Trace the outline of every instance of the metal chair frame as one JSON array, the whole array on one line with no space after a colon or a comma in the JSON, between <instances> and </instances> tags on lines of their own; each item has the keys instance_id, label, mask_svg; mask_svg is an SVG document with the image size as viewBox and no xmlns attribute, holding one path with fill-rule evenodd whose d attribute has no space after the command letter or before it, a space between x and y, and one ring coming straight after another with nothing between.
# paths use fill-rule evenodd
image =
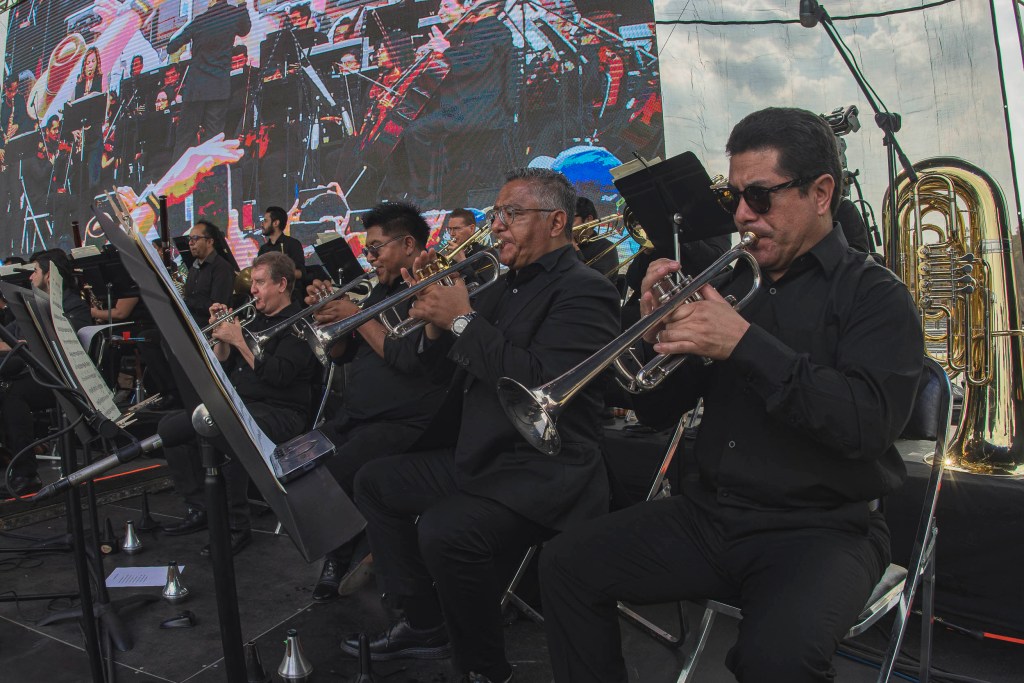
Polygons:
<instances>
[{"instance_id":1,"label":"metal chair frame","mask_svg":"<svg viewBox=\"0 0 1024 683\"><path fill-rule=\"evenodd\" d=\"M930 358L925 358L925 371L928 375L927 387L937 381L940 394L935 415L925 415L927 426L924 431L935 440L931 468L908 569L890 563L854 626L847 633L847 638L860 635L895 607L896 615L885 656L880 667L878 683L887 683L892 676L918 588L922 582L922 625L921 648L918 680L922 683L929 681L934 611L935 550L938 530L935 521L935 513L944 470L947 432L952 416L951 388L949 380L940 365ZM702 603L704 611L696 642L676 682L687 683L692 680L717 614L722 614L738 619L742 618L741 608L723 602L708 600ZM914 408L915 414L922 405L918 404Z\"/></svg>"}]
</instances>

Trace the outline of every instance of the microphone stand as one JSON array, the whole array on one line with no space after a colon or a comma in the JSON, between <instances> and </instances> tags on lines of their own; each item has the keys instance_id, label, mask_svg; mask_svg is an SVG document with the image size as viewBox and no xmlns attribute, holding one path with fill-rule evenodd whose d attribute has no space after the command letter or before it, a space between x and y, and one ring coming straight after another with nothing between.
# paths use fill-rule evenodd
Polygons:
<instances>
[{"instance_id":1,"label":"microphone stand","mask_svg":"<svg viewBox=\"0 0 1024 683\"><path fill-rule=\"evenodd\" d=\"M245 683L246 672L233 557L231 549L229 516L225 482L222 471L223 458L211 441L221 433L204 404L200 404L192 414L192 423L199 437L202 465L206 472L204 482L207 510L211 561L215 582L215 591L226 676L229 683Z\"/></svg>"},{"instance_id":2,"label":"microphone stand","mask_svg":"<svg viewBox=\"0 0 1024 683\"><path fill-rule=\"evenodd\" d=\"M110 644L120 651L132 650L134 644L131 633L117 611L125 606L158 601L158 596L138 594L111 602L105 583L105 570L102 557L98 552L99 530L95 489L90 481L86 498L93 538L88 543L83 521L81 494L77 487L70 487L64 497L77 577L80 602L80 606L51 614L36 623L39 627L75 618L81 622L94 683L105 681L103 665L104 652L112 670L114 665ZM0 325L0 336L12 349L10 353L19 353L42 381L50 385L55 396L64 396L80 414L92 434L102 437L113 432L116 425L95 411L78 389L70 386L53 372L7 329ZM67 473L75 471L77 467L71 429L67 428L61 440L62 469ZM90 462L89 445L84 439L81 444L83 448L86 464ZM95 582L96 596L94 601L90 580ZM68 416L63 414L64 427L68 426Z\"/></svg>"},{"instance_id":3,"label":"microphone stand","mask_svg":"<svg viewBox=\"0 0 1024 683\"><path fill-rule=\"evenodd\" d=\"M897 200L896 196L897 178L896 161L898 160L911 183L917 182L917 175L894 135L901 129L901 116L897 113L891 113L878 98L857 65L852 60L849 50L838 33L830 16L824 7L813 1L811 10L815 23L819 21L850 71L869 105L875 114L874 121L883 133L883 143L887 148L889 224L887 229L885 251L886 266L895 273L897 268L897 255L895 246L898 242ZM814 23L806 23L802 5L801 10L801 23L807 28L813 27Z\"/></svg>"}]
</instances>

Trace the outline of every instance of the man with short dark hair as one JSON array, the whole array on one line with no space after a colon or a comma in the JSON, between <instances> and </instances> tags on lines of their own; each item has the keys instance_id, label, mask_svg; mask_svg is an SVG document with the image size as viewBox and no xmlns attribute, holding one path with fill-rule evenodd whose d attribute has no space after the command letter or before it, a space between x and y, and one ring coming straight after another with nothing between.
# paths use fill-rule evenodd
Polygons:
<instances>
[{"instance_id":1,"label":"man with short dark hair","mask_svg":"<svg viewBox=\"0 0 1024 683\"><path fill-rule=\"evenodd\" d=\"M735 125L726 147L730 160L729 185L717 193L741 233L753 233L758 241L750 248L764 280L754 299L738 314L723 297L745 295L755 275L743 260L715 287L702 288L703 300L679 306L646 336L641 353L693 356L654 390L635 397L634 406L641 421L656 427L668 426L703 398L704 410L684 494L631 507L567 532L546 545L541 558L542 597L555 681L626 682L628 677L621 651L616 602L648 603L704 599L735 601L744 613L738 641L725 662L740 681L831 681L834 675L830 659L890 561L889 534L877 500L897 488L905 477L905 466L893 443L911 414L925 353L916 307L905 286L893 274L850 246L833 219L841 173L835 138L822 118L801 109L768 109L751 114ZM652 285L681 266L662 258L652 264L642 284L641 306L646 316L655 306Z\"/></svg>"},{"instance_id":2,"label":"man with short dark hair","mask_svg":"<svg viewBox=\"0 0 1024 683\"><path fill-rule=\"evenodd\" d=\"M218 227L209 221L202 220L195 222L188 235L189 250L194 260L188 271L184 288L184 300L189 311L198 323L203 326L208 317L210 308L214 303L226 305L230 302L234 283L234 274L231 264L217 253L216 244L221 238L221 233Z\"/></svg>"},{"instance_id":3,"label":"man with short dark hair","mask_svg":"<svg viewBox=\"0 0 1024 683\"><path fill-rule=\"evenodd\" d=\"M211 337L217 341L214 352L258 427L275 443L280 444L300 435L306 428L311 404L310 385L318 366L308 344L289 333L277 335L264 344L261 356L258 360L247 344L238 319L227 319L211 331ZM258 332L271 328L300 310L292 301L291 291L294 284L294 263L284 254L273 252L258 257L253 262L251 292L255 302L256 314L246 327L250 332ZM164 532L170 535L183 535L205 529L207 525L200 454L196 442L166 449L165 453L178 491L186 501L186 515L182 522L164 527ZM237 553L251 542L251 523L247 500L248 475L237 459L233 459L223 468L229 504L232 553ZM210 323L223 317L229 310L224 303L213 303L209 309L208 318ZM212 441L221 452L230 453L230 445L220 436ZM171 413L163 420L176 420L177 413ZM204 556L209 554L209 545L200 552Z\"/></svg>"},{"instance_id":4,"label":"man with short dark hair","mask_svg":"<svg viewBox=\"0 0 1024 683\"><path fill-rule=\"evenodd\" d=\"M459 208L450 212L445 223L445 230L448 236L448 241L445 250L449 252L470 239L477 229L475 216L470 210ZM462 261L468 254L466 250L462 250L456 256L456 261Z\"/></svg>"},{"instance_id":5,"label":"man with short dark hair","mask_svg":"<svg viewBox=\"0 0 1024 683\"><path fill-rule=\"evenodd\" d=\"M372 318L331 348L336 363L344 366L346 387L351 388L337 414L321 428L338 449L326 464L344 490L351 496L356 474L365 463L378 456L407 450L422 434L444 397L447 378L439 379L427 373L417 359L415 339L390 339L380 321ZM402 277L402 270L412 270L416 257L423 253L429 234L428 226L415 207L402 203L386 203L375 206L361 217L366 230L364 256L374 269L378 282L362 306L370 306L402 292L407 286ZM368 577L366 537L361 536L326 554L321 574L313 593L313 599L322 602L353 591ZM359 312L360 307L345 297L328 304L315 315L316 322L323 324L338 322ZM412 303L411 299L396 308L398 315L407 316ZM325 283L316 282L308 288L312 294Z\"/></svg>"},{"instance_id":6,"label":"man with short dark hair","mask_svg":"<svg viewBox=\"0 0 1024 683\"><path fill-rule=\"evenodd\" d=\"M503 571L529 548L561 530L608 511L608 483L599 445L601 399L598 387L585 388L559 417L564 449L556 458L537 453L510 423L499 402L495 383L504 375L532 388L564 373L612 339L618 331L618 294L610 282L579 262L571 243L570 226L576 200L575 190L562 175L548 169L528 168L510 173L488 218L495 238L501 241L500 260L509 270L504 278L471 300L464 282L426 288L417 298L411 315L428 323L420 337L422 361L430 368L454 373L446 400L414 452L373 460L355 476L356 503L365 516L379 587L404 609L405 618L372 639L370 648L373 659L444 657L451 648L465 680L482 683L511 681L512 671L504 652L500 599L509 578ZM343 652L358 653L358 637L343 641Z\"/></svg>"},{"instance_id":7,"label":"man with short dark hair","mask_svg":"<svg viewBox=\"0 0 1024 683\"><path fill-rule=\"evenodd\" d=\"M290 257L295 265L294 279L300 286L296 287L294 294L297 303L302 298L301 294L304 289L302 285L305 274L305 258L302 245L298 239L283 233L288 223L288 214L284 209L278 206L270 206L265 210L261 225L262 233L266 241L259 248L259 255L276 251L284 254Z\"/></svg>"}]
</instances>

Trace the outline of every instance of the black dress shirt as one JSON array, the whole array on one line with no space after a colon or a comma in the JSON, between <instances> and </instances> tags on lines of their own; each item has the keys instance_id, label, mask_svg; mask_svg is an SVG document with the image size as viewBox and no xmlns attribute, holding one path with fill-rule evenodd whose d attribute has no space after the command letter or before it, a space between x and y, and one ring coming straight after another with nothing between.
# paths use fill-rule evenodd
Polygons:
<instances>
[{"instance_id":1,"label":"black dress shirt","mask_svg":"<svg viewBox=\"0 0 1024 683\"><path fill-rule=\"evenodd\" d=\"M637 396L634 405L642 422L664 427L704 397L704 413L695 447L696 477L687 483L687 493L725 523L726 534L736 536L758 530L815 526L864 532L868 526L869 502L896 489L906 476L905 467L893 443L909 418L920 378L924 353L921 326L914 303L904 284L868 256L850 248L838 227L797 260L777 283L765 275L761 290L740 314L751 324L729 359L705 365L691 358L656 390ZM720 292L741 297L753 279L749 267L743 262L718 287Z\"/></svg>"},{"instance_id":2,"label":"black dress shirt","mask_svg":"<svg viewBox=\"0 0 1024 683\"><path fill-rule=\"evenodd\" d=\"M204 327L210 319L209 308L215 303L229 305L233 289L235 275L230 264L213 250L205 260L195 260L188 271L184 288L184 297L187 308L200 327Z\"/></svg>"},{"instance_id":3,"label":"black dress shirt","mask_svg":"<svg viewBox=\"0 0 1024 683\"><path fill-rule=\"evenodd\" d=\"M447 382L435 377L424 368L417 357L416 334L403 339L385 338L384 357L379 356L358 332L354 332L348 342L346 353L336 362L345 363L345 384L347 391L342 412L355 421L378 421L401 422L425 428L436 412L446 392ZM379 283L364 302L364 307L373 305L407 288L400 277L390 285ZM412 302L411 298L398 307L399 314L406 316Z\"/></svg>"},{"instance_id":4,"label":"black dress shirt","mask_svg":"<svg viewBox=\"0 0 1024 683\"><path fill-rule=\"evenodd\" d=\"M618 332L619 295L611 282L580 262L572 245L566 245L542 256L519 271L511 271L472 301L478 314L458 338L448 333L423 348L421 359L452 378L447 398L420 443L423 448L453 447L459 490L495 500L536 522L555 530L607 512L608 490L605 467L600 453L602 390L593 382L578 393L557 420L563 448L555 458L535 450L517 431L500 405L496 386L499 379L506 376L532 389L565 373L610 341Z\"/></svg>"},{"instance_id":5,"label":"black dress shirt","mask_svg":"<svg viewBox=\"0 0 1024 683\"><path fill-rule=\"evenodd\" d=\"M246 403L259 402L300 413L308 417L311 404L310 384L319 366L308 344L291 333L284 333L274 337L266 343L262 360L257 360L251 368L235 349L224 363L224 367L239 395ZM290 304L273 317L258 313L253 321L245 326L247 330L258 332L269 328L300 310L295 304Z\"/></svg>"},{"instance_id":6,"label":"black dress shirt","mask_svg":"<svg viewBox=\"0 0 1024 683\"><path fill-rule=\"evenodd\" d=\"M606 238L586 243L580 246L579 253L583 262L607 277L614 279L615 275L615 270L619 263L618 254L616 248L610 248L615 243L610 239ZM600 258L594 259L600 255Z\"/></svg>"},{"instance_id":7,"label":"black dress shirt","mask_svg":"<svg viewBox=\"0 0 1024 683\"><path fill-rule=\"evenodd\" d=\"M306 274L305 265L305 258L302 243L297 239L282 233L276 242L266 241L259 247L258 256L274 251L279 251L291 258L296 267L301 273L293 290L293 299L294 303L300 303L303 296L304 288L301 284Z\"/></svg>"}]
</instances>

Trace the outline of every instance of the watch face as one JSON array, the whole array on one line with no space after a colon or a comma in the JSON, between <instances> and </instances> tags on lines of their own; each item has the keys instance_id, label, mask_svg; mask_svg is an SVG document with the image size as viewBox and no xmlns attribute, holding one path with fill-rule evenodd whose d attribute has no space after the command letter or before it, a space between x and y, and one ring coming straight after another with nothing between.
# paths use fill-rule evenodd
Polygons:
<instances>
[{"instance_id":1,"label":"watch face","mask_svg":"<svg viewBox=\"0 0 1024 683\"><path fill-rule=\"evenodd\" d=\"M464 317L459 316L453 322L452 327L452 331L457 335L462 333L467 326L469 321Z\"/></svg>"}]
</instances>

